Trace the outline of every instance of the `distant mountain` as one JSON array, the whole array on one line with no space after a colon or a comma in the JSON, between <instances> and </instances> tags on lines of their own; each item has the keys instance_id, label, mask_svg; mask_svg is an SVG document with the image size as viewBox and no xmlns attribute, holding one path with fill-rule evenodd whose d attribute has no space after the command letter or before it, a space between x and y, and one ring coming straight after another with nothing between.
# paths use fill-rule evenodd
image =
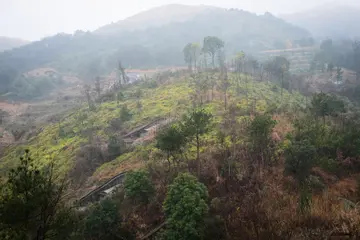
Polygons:
<instances>
[{"instance_id":1,"label":"distant mountain","mask_svg":"<svg viewBox=\"0 0 360 240\"><path fill-rule=\"evenodd\" d=\"M124 31L144 30L150 27L159 27L178 22L185 22L190 19L201 13L212 11L210 10L221 9L216 7L200 5L201 6L192 6L176 4L167 5L158 7L139 13L124 20L119 21L102 27L96 30L94 33L99 34L110 35Z\"/></svg>"},{"instance_id":2,"label":"distant mountain","mask_svg":"<svg viewBox=\"0 0 360 240\"><path fill-rule=\"evenodd\" d=\"M336 39L343 38L352 38L360 36L360 7L358 6L341 5L341 3L330 3L305 11L292 14L284 15L280 16L285 20L291 23L299 26L308 30L316 37L327 38L327 37Z\"/></svg>"},{"instance_id":3,"label":"distant mountain","mask_svg":"<svg viewBox=\"0 0 360 240\"><path fill-rule=\"evenodd\" d=\"M152 47L177 45L181 48L190 41L201 42L204 36L212 35L220 37L227 43L227 47L230 51L267 49L280 48L275 45L281 42L308 37L310 34L305 30L287 23L281 19L277 18L269 13L262 15L258 15L241 10L233 9L226 9L208 6L190 6L173 4L155 8L141 13L116 23L105 26L93 32L95 34L103 36L121 37L122 43L137 44L144 46Z\"/></svg>"},{"instance_id":4,"label":"distant mountain","mask_svg":"<svg viewBox=\"0 0 360 240\"><path fill-rule=\"evenodd\" d=\"M28 41L20 39L4 37L0 36L0 52L7 50L11 50L11 49L19 47L29 43Z\"/></svg>"},{"instance_id":5,"label":"distant mountain","mask_svg":"<svg viewBox=\"0 0 360 240\"><path fill-rule=\"evenodd\" d=\"M0 92L14 91L12 86L15 78L25 71L40 67L51 67L61 71L72 72L78 74L84 79L93 80L96 76L112 71L120 59L125 67L149 67L183 65L184 63L182 50L187 43L192 42L202 43L204 36L217 36L225 41L227 54L232 57L236 52L243 50L249 53L257 51L284 47L291 41L309 37L310 33L270 14L258 15L241 10L231 9L230 10L206 6L168 5L146 11L114 24L107 25L93 32L77 31L73 34L59 34L4 53L0 54Z\"/></svg>"}]
</instances>

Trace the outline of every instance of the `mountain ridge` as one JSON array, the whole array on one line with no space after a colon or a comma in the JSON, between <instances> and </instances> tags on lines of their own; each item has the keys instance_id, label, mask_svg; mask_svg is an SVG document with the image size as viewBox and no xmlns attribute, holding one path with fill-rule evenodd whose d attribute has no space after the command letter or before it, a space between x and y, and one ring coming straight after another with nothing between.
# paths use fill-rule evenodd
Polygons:
<instances>
[{"instance_id":1,"label":"mountain ridge","mask_svg":"<svg viewBox=\"0 0 360 240\"><path fill-rule=\"evenodd\" d=\"M105 35L110 34L115 31L138 30L143 30L150 27L159 27L173 23L179 22L183 22L189 20L197 14L217 9L218 10L223 8L205 5L197 5L193 6L180 4L169 4L152 8L148 10L143 11L129 17L123 20L120 20L115 23L109 24L96 29L93 33L98 34L103 34Z\"/></svg>"},{"instance_id":2,"label":"mountain ridge","mask_svg":"<svg viewBox=\"0 0 360 240\"><path fill-rule=\"evenodd\" d=\"M291 14L285 14L279 16L288 22L309 30L315 37L324 38L348 38L359 37L360 27L357 23L360 21L360 6L355 5L341 4L334 2L332 3L325 4L314 8L299 12Z\"/></svg>"}]
</instances>

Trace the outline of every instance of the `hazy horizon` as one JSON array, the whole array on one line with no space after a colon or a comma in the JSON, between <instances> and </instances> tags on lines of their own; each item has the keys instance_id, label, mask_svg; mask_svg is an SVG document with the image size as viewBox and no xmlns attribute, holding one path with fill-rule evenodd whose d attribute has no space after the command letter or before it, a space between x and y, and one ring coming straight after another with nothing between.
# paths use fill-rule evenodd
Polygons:
<instances>
[{"instance_id":1,"label":"hazy horizon","mask_svg":"<svg viewBox=\"0 0 360 240\"><path fill-rule=\"evenodd\" d=\"M92 31L100 27L126 18L146 10L163 5L172 4L198 5L202 4L226 8L236 8L260 14L266 12L270 12L276 15L301 11L329 2L333 2L333 0L318 0L314 1L306 0L256 0L241 2L234 0L206 0L134 0L125 5L116 0L104 0L100 1L90 0L65 0L61 1L47 0L14 0L10 1L4 0L0 0L0 32L0 36L10 37L33 41L62 32L68 33L72 33L77 30ZM357 4L355 0L347 0L346 4Z\"/></svg>"}]
</instances>

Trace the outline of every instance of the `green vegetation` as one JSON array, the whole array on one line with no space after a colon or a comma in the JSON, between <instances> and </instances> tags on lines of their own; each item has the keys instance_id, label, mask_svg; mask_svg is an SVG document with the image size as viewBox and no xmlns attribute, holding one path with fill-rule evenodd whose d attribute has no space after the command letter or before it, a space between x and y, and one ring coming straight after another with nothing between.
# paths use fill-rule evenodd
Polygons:
<instances>
[{"instance_id":1,"label":"green vegetation","mask_svg":"<svg viewBox=\"0 0 360 240\"><path fill-rule=\"evenodd\" d=\"M359 193L353 189L358 189L360 128L360 111L354 103L334 93L314 93L309 99L300 93L309 94L305 80L290 73L290 63L285 57L276 57L262 64L242 51L229 61L224 54L225 44L220 38L204 37L204 47L192 43L185 46L184 56L189 65L189 69L175 72L164 72L136 83L130 83L122 73L124 69L119 62L119 83L111 92L98 94L97 99L88 96L87 103L75 112L65 116L61 122L44 127L42 132L29 140L27 147L32 150L35 158L32 168L47 170L49 165L53 166L53 173L70 180L73 191L78 192L85 187L109 180L97 191L90 192L91 199L100 201L82 209L81 214L75 214L73 228L68 228L67 221L55 225L65 227L64 232L75 239L127 239L140 238L149 235L158 239L308 239L321 239L338 229L345 229L354 236L359 233L360 218L357 205ZM18 179L17 185L35 182L35 178L25 179L13 177L13 173L21 173L24 169L22 161L20 167L10 172L9 178L4 181L4 198L17 203L16 194L8 194L13 179ZM17 158L25 146L15 146L8 149L1 161L2 172L18 166ZM215 60L210 68L204 63L198 64L198 49ZM21 205L39 206L40 202L24 201ZM87 204L83 197L79 204Z\"/></svg>"},{"instance_id":2,"label":"green vegetation","mask_svg":"<svg viewBox=\"0 0 360 240\"><path fill-rule=\"evenodd\" d=\"M195 177L186 173L185 174L181 174L175 178L174 182L170 186L164 204L164 209L167 221L167 227L165 233L165 239L177 239L181 240L190 239L202 239L204 235L205 229L204 217L207 215L208 211L207 201L208 195L206 186L201 183L199 183Z\"/></svg>"},{"instance_id":3,"label":"green vegetation","mask_svg":"<svg viewBox=\"0 0 360 240\"><path fill-rule=\"evenodd\" d=\"M95 205L94 205L84 220L84 231L83 229L85 239L107 239L111 240L120 239L133 239L129 233L125 233L121 228L120 224L120 219L118 214L119 208L115 203L115 202L109 199L106 199ZM78 239L82 239L79 233Z\"/></svg>"},{"instance_id":4,"label":"green vegetation","mask_svg":"<svg viewBox=\"0 0 360 240\"><path fill-rule=\"evenodd\" d=\"M62 198L65 190L64 180L61 180L62 184L58 186L54 181L59 181L54 174L52 164L48 168L42 169L37 168L27 149L24 156L20 160L20 165L16 168L10 170L8 178L6 182L0 186L0 233L1 239L61 239L68 238L75 227L73 224L76 220L69 209L65 205Z\"/></svg>"},{"instance_id":5,"label":"green vegetation","mask_svg":"<svg viewBox=\"0 0 360 240\"><path fill-rule=\"evenodd\" d=\"M145 203L145 204L149 202L154 193L154 187L151 182L147 173L143 171L136 171L134 172L130 172L126 174L126 177L124 183L124 187L125 195L133 200L134 200Z\"/></svg>"},{"instance_id":6,"label":"green vegetation","mask_svg":"<svg viewBox=\"0 0 360 240\"><path fill-rule=\"evenodd\" d=\"M205 10L194 14L194 18L190 18L180 22L174 19L167 25L145 28L143 26L151 25L164 20L142 20L143 16L150 14L153 10L132 17L139 20L129 20L127 24L103 26L108 34L101 34L101 30L93 32L86 32L78 31L73 34L58 34L0 54L0 94L5 94L9 92L20 93L18 97L23 98L25 93L20 91L14 83L14 79L21 79L21 75L27 71L42 67L51 67L56 69L60 72L66 73L70 72L80 76L84 80L94 79L98 76L110 73L113 69L118 69L118 60L122 58L122 67L141 68L163 66L178 66L183 64L183 58L181 50L186 43L194 41L202 42L204 35L222 34L219 37L228 43L229 54L240 49L251 51L256 51L275 48L278 42L294 41L310 36L307 31L289 24L282 20L268 13L260 16L245 11L234 9L229 10L218 8L214 8L210 11ZM212 63L214 63L214 55L216 48L208 48L205 44L206 52L211 53ZM131 27L137 21L142 27L135 29ZM160 15L167 12L166 8L172 6L165 6ZM216 30L220 25L222 29L221 33ZM186 6L176 5L180 9ZM188 7L190 12L195 7ZM235 27L234 22L238 23ZM30 93L26 93L30 97Z\"/></svg>"},{"instance_id":7,"label":"green vegetation","mask_svg":"<svg viewBox=\"0 0 360 240\"><path fill-rule=\"evenodd\" d=\"M205 134L210 131L210 125L212 117L212 115L204 110L205 109L197 109L184 116L183 125L183 131L189 142L194 141L195 143L196 148L196 152L197 167L198 175L200 175L201 166L200 157L201 137Z\"/></svg>"},{"instance_id":8,"label":"green vegetation","mask_svg":"<svg viewBox=\"0 0 360 240\"><path fill-rule=\"evenodd\" d=\"M186 143L186 138L185 134L181 128L180 126L174 124L160 132L157 136L156 139L156 147L161 150L167 153L167 159L169 163L169 168L170 166L170 157L176 158L176 154L180 154L183 148Z\"/></svg>"}]
</instances>

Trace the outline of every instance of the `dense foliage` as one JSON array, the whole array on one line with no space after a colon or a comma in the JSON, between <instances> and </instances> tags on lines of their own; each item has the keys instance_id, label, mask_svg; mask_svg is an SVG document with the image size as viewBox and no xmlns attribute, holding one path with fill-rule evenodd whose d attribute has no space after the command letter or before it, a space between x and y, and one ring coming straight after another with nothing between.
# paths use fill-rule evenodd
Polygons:
<instances>
[{"instance_id":1,"label":"dense foliage","mask_svg":"<svg viewBox=\"0 0 360 240\"><path fill-rule=\"evenodd\" d=\"M155 190L147 172L143 171L133 171L135 172L130 172L126 174L126 177L124 183L124 189L126 196L130 198L135 201L143 202L144 203L148 203L153 195Z\"/></svg>"},{"instance_id":2,"label":"dense foliage","mask_svg":"<svg viewBox=\"0 0 360 240\"><path fill-rule=\"evenodd\" d=\"M208 195L206 186L198 182L196 178L189 174L185 173L179 175L170 186L164 204L164 209L167 220L167 226L165 234L167 239L180 239L178 240L186 239L193 240L198 239L202 239L204 234L205 228L204 219L208 211L207 201Z\"/></svg>"},{"instance_id":3,"label":"dense foliage","mask_svg":"<svg viewBox=\"0 0 360 240\"><path fill-rule=\"evenodd\" d=\"M20 164L17 168L10 170L8 178L6 182L0 186L0 234L2 239L59 239L68 238L74 226L75 219L72 215L71 211L63 205L62 198L64 191L64 185L58 185L55 183L56 179L51 168L41 170L35 166L28 150L25 155L21 159Z\"/></svg>"}]
</instances>

